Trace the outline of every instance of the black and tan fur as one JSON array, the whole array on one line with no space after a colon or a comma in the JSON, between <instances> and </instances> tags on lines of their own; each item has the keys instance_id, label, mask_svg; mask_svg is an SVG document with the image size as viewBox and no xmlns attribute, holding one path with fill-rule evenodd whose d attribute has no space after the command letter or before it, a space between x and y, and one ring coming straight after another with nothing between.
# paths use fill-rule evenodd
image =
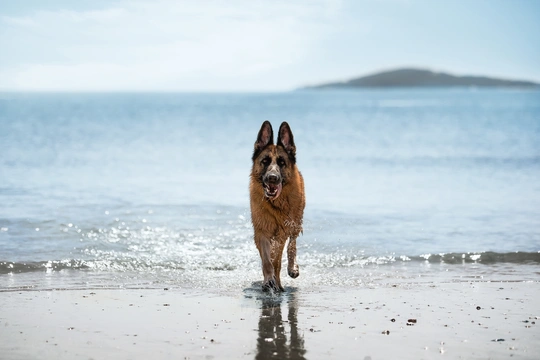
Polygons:
<instances>
[{"instance_id":1,"label":"black and tan fur","mask_svg":"<svg viewBox=\"0 0 540 360\"><path fill-rule=\"evenodd\" d=\"M282 255L287 239L289 240L287 249L288 269L288 275L294 278L299 277L299 269L296 259L296 239L302 231L303 212L305 205L305 195L303 178L296 165L296 149L292 132L287 122L283 122L279 129L276 146L273 141L273 130L270 122L265 121L262 125L254 145L253 162L250 178L250 197L251 217L254 229L254 239L262 261L263 279L263 290L283 291L280 278Z\"/></svg>"}]
</instances>

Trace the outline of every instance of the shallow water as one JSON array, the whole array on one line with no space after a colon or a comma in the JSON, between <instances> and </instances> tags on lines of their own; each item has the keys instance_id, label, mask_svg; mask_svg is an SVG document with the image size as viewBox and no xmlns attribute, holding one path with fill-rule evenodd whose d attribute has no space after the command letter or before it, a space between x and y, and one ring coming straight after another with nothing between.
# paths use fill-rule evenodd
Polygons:
<instances>
[{"instance_id":1,"label":"shallow water","mask_svg":"<svg viewBox=\"0 0 540 360\"><path fill-rule=\"evenodd\" d=\"M248 179L253 142L263 120L269 119L277 129L281 121L289 121L296 140L299 167L305 177L307 197L304 232L297 242L301 279L287 280L286 285L366 285L408 279L448 276L457 280L469 277L516 277L526 280L537 276L540 259L540 91L426 89L421 90L299 92L266 94L0 94L0 243L0 289L31 287L159 286L163 285L231 288L260 280L260 260L253 244L248 201Z\"/></svg>"}]
</instances>

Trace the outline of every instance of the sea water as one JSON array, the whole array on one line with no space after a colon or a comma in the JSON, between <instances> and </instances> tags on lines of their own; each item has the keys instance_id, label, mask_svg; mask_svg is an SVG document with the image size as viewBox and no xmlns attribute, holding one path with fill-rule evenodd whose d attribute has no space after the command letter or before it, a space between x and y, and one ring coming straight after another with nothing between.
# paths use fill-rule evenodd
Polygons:
<instances>
[{"instance_id":1,"label":"sea water","mask_svg":"<svg viewBox=\"0 0 540 360\"><path fill-rule=\"evenodd\" d=\"M464 89L337 90L239 94L141 93L0 93L0 290L27 288L151 287L156 286L242 288L262 279L259 256L254 244L250 219L248 186L253 146L262 121L271 120L275 134L282 120L290 123L297 149L297 164L305 179L307 201L303 235L297 240L300 279L283 279L285 286L337 285L342 286L390 283L403 278L460 280L474 278L516 276L523 280L538 279L540 259L540 90Z\"/></svg>"}]
</instances>

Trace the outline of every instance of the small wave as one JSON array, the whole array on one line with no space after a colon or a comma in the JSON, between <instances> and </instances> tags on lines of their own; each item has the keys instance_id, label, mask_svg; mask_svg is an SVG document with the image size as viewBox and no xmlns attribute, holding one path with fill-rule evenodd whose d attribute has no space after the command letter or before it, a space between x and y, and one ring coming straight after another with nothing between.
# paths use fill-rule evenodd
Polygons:
<instances>
[{"instance_id":1,"label":"small wave","mask_svg":"<svg viewBox=\"0 0 540 360\"><path fill-rule=\"evenodd\" d=\"M5 274L10 274L34 272L47 272L67 270L82 270L105 271L117 271L124 272L128 271L163 270L185 270L179 263L169 261L163 262L154 262L146 260L136 259L126 260L128 259L116 260L92 260L70 259L64 260L56 260L18 263L14 262L0 262L0 275Z\"/></svg>"},{"instance_id":2,"label":"small wave","mask_svg":"<svg viewBox=\"0 0 540 360\"><path fill-rule=\"evenodd\" d=\"M0 274L21 273L40 271L57 271L65 269L86 269L91 268L87 261L83 260L78 260L73 259L69 260L47 261L25 262L20 263L14 262L0 262Z\"/></svg>"},{"instance_id":3,"label":"small wave","mask_svg":"<svg viewBox=\"0 0 540 360\"><path fill-rule=\"evenodd\" d=\"M350 268L374 265L383 266L389 264L402 263L429 263L462 264L466 263L493 264L502 263L525 264L540 264L540 252L515 252L505 253L489 252L467 253L454 252L456 253L423 254L414 256L398 255L364 256L337 254L308 253L301 256L304 265L320 268ZM194 270L201 268L212 271L230 271L240 268L257 267L255 259L247 264L246 260L238 263L222 261L203 262L199 261L186 262L164 261L131 258L113 260L109 259L95 260L72 259L28 262L0 262L0 274L10 274L45 271L46 272L68 270L113 271L137 271L158 270L173 271Z\"/></svg>"},{"instance_id":4,"label":"small wave","mask_svg":"<svg viewBox=\"0 0 540 360\"><path fill-rule=\"evenodd\" d=\"M514 252L508 253L486 252L463 252L413 255L383 255L373 256L349 254L335 253L324 254L316 253L304 254L304 259L307 264L316 267L323 268L346 267L361 267L375 265L383 266L387 264L393 264L402 262L413 263L438 263L453 264L476 263L484 264L507 263L521 264L540 263L540 252Z\"/></svg>"},{"instance_id":5,"label":"small wave","mask_svg":"<svg viewBox=\"0 0 540 360\"><path fill-rule=\"evenodd\" d=\"M486 264L505 263L523 264L540 263L540 252L510 252L506 253L490 252L464 253L454 252L456 253L426 254L415 256L410 257L411 261L420 261L432 263L437 263L441 262L449 264L476 263Z\"/></svg>"}]
</instances>

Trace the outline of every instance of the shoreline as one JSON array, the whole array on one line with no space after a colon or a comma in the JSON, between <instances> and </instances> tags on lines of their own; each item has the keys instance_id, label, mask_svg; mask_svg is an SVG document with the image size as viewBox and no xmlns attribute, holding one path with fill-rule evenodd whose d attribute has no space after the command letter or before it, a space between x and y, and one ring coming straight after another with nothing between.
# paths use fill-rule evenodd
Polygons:
<instances>
[{"instance_id":1,"label":"shoreline","mask_svg":"<svg viewBox=\"0 0 540 360\"><path fill-rule=\"evenodd\" d=\"M416 283L406 282L371 287L286 287L286 292L280 295L261 293L258 282L247 288L207 291L185 288L4 291L0 293L0 351L6 359L80 359L99 358L132 359L160 358L217 359L323 359L327 358L390 359L426 359L441 356L452 359L508 358L533 359L540 353L540 283L533 281L469 281L438 283Z\"/></svg>"}]
</instances>

